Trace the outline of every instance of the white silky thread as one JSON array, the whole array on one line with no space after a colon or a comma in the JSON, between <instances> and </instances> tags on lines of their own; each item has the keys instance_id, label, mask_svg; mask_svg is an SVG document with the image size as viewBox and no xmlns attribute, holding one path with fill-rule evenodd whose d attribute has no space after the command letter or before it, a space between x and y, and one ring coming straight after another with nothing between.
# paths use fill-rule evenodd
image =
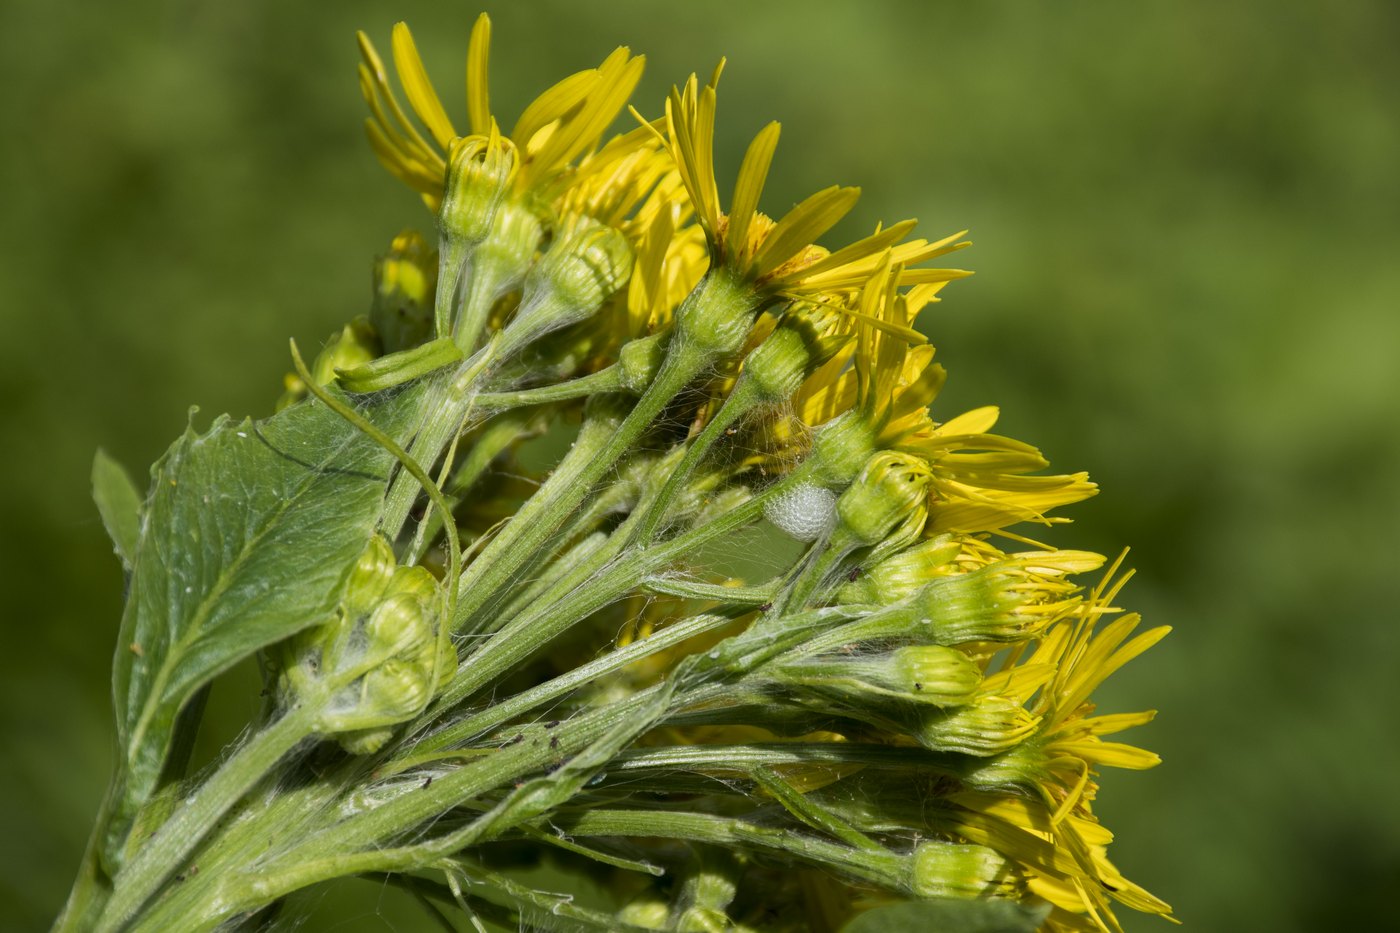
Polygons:
<instances>
[{"instance_id":1,"label":"white silky thread","mask_svg":"<svg viewBox=\"0 0 1400 933\"><path fill-rule=\"evenodd\" d=\"M801 484L776 498L765 506L764 515L771 523L796 540L806 542L815 540L830 529L835 517L836 496L824 487L811 484Z\"/></svg>"}]
</instances>

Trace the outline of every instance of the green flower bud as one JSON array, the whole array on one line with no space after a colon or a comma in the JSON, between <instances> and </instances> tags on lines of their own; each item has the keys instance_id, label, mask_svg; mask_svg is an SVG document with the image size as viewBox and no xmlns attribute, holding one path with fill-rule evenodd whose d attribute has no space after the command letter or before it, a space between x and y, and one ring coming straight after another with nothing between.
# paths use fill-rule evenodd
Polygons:
<instances>
[{"instance_id":1,"label":"green flower bud","mask_svg":"<svg viewBox=\"0 0 1400 933\"><path fill-rule=\"evenodd\" d=\"M519 347L549 333L580 322L595 314L604 302L626 284L633 266L632 249L625 236L616 228L581 217L558 236L553 245L526 275L521 305L503 336L500 354L506 356Z\"/></svg>"},{"instance_id":2,"label":"green flower bud","mask_svg":"<svg viewBox=\"0 0 1400 933\"><path fill-rule=\"evenodd\" d=\"M933 581L913 596L910 602L914 630L924 639L940 645L951 646L973 642L1014 642L1026 638L1043 623L1043 615L1021 611L1036 602L1041 594L1018 585L1026 582L1026 578L1015 572L1015 566L1005 567L994 565L971 573L952 574Z\"/></svg>"},{"instance_id":3,"label":"green flower bud","mask_svg":"<svg viewBox=\"0 0 1400 933\"><path fill-rule=\"evenodd\" d=\"M359 558L350 575L342 604L347 615L355 617L367 614L382 599L395 574L396 560L388 541L376 534Z\"/></svg>"},{"instance_id":4,"label":"green flower bud","mask_svg":"<svg viewBox=\"0 0 1400 933\"><path fill-rule=\"evenodd\" d=\"M393 737L393 725L414 716L425 707L434 689L427 671L420 665L399 661L390 661L367 674L362 682L355 706L328 718L326 723L332 726L337 741L349 754L360 755L374 754Z\"/></svg>"},{"instance_id":5,"label":"green flower bud","mask_svg":"<svg viewBox=\"0 0 1400 933\"><path fill-rule=\"evenodd\" d=\"M850 338L845 335L822 338L817 329L819 322L810 314L794 309L783 316L777 327L745 358L739 379L750 381L760 400L771 403L784 403L795 394L812 371L826 362Z\"/></svg>"},{"instance_id":6,"label":"green flower bud","mask_svg":"<svg viewBox=\"0 0 1400 933\"><path fill-rule=\"evenodd\" d=\"M444 237L467 243L478 243L486 239L491 230L496 213L515 169L515 158L513 150L506 148L498 138L471 136L455 140L450 147L445 192L438 216L438 227Z\"/></svg>"},{"instance_id":7,"label":"green flower bud","mask_svg":"<svg viewBox=\"0 0 1400 933\"><path fill-rule=\"evenodd\" d=\"M923 745L930 750L956 752L982 757L994 755L1007 751L1032 735L1039 721L1014 700L1001 696L989 695L976 698L969 704L947 711L921 714L912 725L911 734Z\"/></svg>"},{"instance_id":8,"label":"green flower bud","mask_svg":"<svg viewBox=\"0 0 1400 933\"><path fill-rule=\"evenodd\" d=\"M433 605L439 598L439 586L437 581L427 569L420 566L396 568L386 589L385 596L406 595L414 597L425 605Z\"/></svg>"},{"instance_id":9,"label":"green flower bud","mask_svg":"<svg viewBox=\"0 0 1400 933\"><path fill-rule=\"evenodd\" d=\"M397 722L410 717L423 709L431 697L433 679L430 672L423 664L395 659L386 662L365 675L358 714L362 717Z\"/></svg>"},{"instance_id":10,"label":"green flower bud","mask_svg":"<svg viewBox=\"0 0 1400 933\"><path fill-rule=\"evenodd\" d=\"M370 321L381 340L386 354L421 345L432 336L434 299L437 279L437 254L416 231L405 231L394 238L388 253L377 259L374 269L374 292L370 315Z\"/></svg>"},{"instance_id":11,"label":"green flower bud","mask_svg":"<svg viewBox=\"0 0 1400 933\"><path fill-rule=\"evenodd\" d=\"M618 354L618 365L622 387L629 392L639 395L649 386L660 369L665 353L665 341L668 335L659 333L630 341L622 345Z\"/></svg>"},{"instance_id":12,"label":"green flower bud","mask_svg":"<svg viewBox=\"0 0 1400 933\"><path fill-rule=\"evenodd\" d=\"M614 227L581 217L550 249L527 277L527 291L530 282L538 282L558 294L561 303L573 309L581 317L592 313L606 300L626 285L633 267L633 251L625 235Z\"/></svg>"},{"instance_id":13,"label":"green flower bud","mask_svg":"<svg viewBox=\"0 0 1400 933\"><path fill-rule=\"evenodd\" d=\"M857 579L844 584L837 593L837 602L844 604L862 603L886 606L903 602L939 576L949 570L951 562L958 554L961 545L950 535L941 535L903 550L863 571Z\"/></svg>"},{"instance_id":14,"label":"green flower bud","mask_svg":"<svg viewBox=\"0 0 1400 933\"><path fill-rule=\"evenodd\" d=\"M344 596L333 620L289 639L283 652L282 692L286 703L311 703L321 711L316 730L335 738L350 752L360 754L376 749L389 739L392 726L421 712L441 682L454 673L456 657L450 642L439 637L443 611L440 587L428 571L420 567L397 567L388 543L376 535L349 573Z\"/></svg>"},{"instance_id":15,"label":"green flower bud","mask_svg":"<svg viewBox=\"0 0 1400 933\"><path fill-rule=\"evenodd\" d=\"M844 486L852 482L872 454L876 452L876 432L854 411L848 411L820 426L814 433L811 453L809 457L823 484L834 487Z\"/></svg>"},{"instance_id":16,"label":"green flower bud","mask_svg":"<svg viewBox=\"0 0 1400 933\"><path fill-rule=\"evenodd\" d=\"M812 358L809 348L796 328L779 326L745 359L740 379L751 379L761 397L766 401L777 403L788 400L800 387L807 374Z\"/></svg>"},{"instance_id":17,"label":"green flower bud","mask_svg":"<svg viewBox=\"0 0 1400 933\"><path fill-rule=\"evenodd\" d=\"M889 657L887 672L890 677L889 687L921 700L940 706L950 706L965 702L975 691L982 681L982 673L975 661L963 652L939 646L911 646L896 650Z\"/></svg>"},{"instance_id":18,"label":"green flower bud","mask_svg":"<svg viewBox=\"0 0 1400 933\"><path fill-rule=\"evenodd\" d=\"M434 640L434 632L426 615L424 603L412 594L398 594L389 597L379 604L366 621L364 627L368 641L365 651L368 659L415 656Z\"/></svg>"},{"instance_id":19,"label":"green flower bud","mask_svg":"<svg viewBox=\"0 0 1400 933\"><path fill-rule=\"evenodd\" d=\"M982 673L977 664L964 652L937 646L913 646L871 655L835 655L775 664L774 673L781 682L801 685L860 707L868 707L873 699L881 698L905 702L912 701L941 707L957 705L968 701L982 682Z\"/></svg>"},{"instance_id":20,"label":"green flower bud","mask_svg":"<svg viewBox=\"0 0 1400 933\"><path fill-rule=\"evenodd\" d=\"M477 248L473 256L474 281L467 285L471 290L486 289L487 293L477 300L488 306L519 285L536 256L536 251L544 234L543 224L537 213L516 199L507 198L500 203L494 216L490 234Z\"/></svg>"},{"instance_id":21,"label":"green flower bud","mask_svg":"<svg viewBox=\"0 0 1400 933\"><path fill-rule=\"evenodd\" d=\"M1006 752L993 756L976 760L976 766L965 770L960 778L966 786L979 790L996 791L1014 788L1033 789L1041 785L1047 777L1047 771L1045 757L1039 741L1033 739L1021 743Z\"/></svg>"},{"instance_id":22,"label":"green flower bud","mask_svg":"<svg viewBox=\"0 0 1400 933\"><path fill-rule=\"evenodd\" d=\"M380 346L373 329L365 317L357 317L329 340L326 346L317 357L312 367L312 374L318 385L329 385L335 378L337 369L348 369L370 361L379 355Z\"/></svg>"},{"instance_id":23,"label":"green flower bud","mask_svg":"<svg viewBox=\"0 0 1400 933\"><path fill-rule=\"evenodd\" d=\"M852 484L837 502L838 523L833 534L833 543L838 546L874 546L898 529L916 534L921 531L927 516L927 495L932 476L925 461L912 455L883 450L870 458Z\"/></svg>"},{"instance_id":24,"label":"green flower bud","mask_svg":"<svg viewBox=\"0 0 1400 933\"><path fill-rule=\"evenodd\" d=\"M924 842L917 847L912 858L910 888L912 893L921 897L981 898L999 896L1014 896L1020 892L1019 878L1013 866L995 850L984 846L939 842Z\"/></svg>"},{"instance_id":25,"label":"green flower bud","mask_svg":"<svg viewBox=\"0 0 1400 933\"><path fill-rule=\"evenodd\" d=\"M750 286L735 279L726 268L722 267L709 271L675 311L676 328L685 346L695 347L708 357L716 358L735 354L742 348L758 308L758 302Z\"/></svg>"},{"instance_id":26,"label":"green flower bud","mask_svg":"<svg viewBox=\"0 0 1400 933\"><path fill-rule=\"evenodd\" d=\"M664 899L657 897L644 897L632 901L623 906L617 913L617 920L621 924L648 930L665 930L670 922L670 904Z\"/></svg>"}]
</instances>

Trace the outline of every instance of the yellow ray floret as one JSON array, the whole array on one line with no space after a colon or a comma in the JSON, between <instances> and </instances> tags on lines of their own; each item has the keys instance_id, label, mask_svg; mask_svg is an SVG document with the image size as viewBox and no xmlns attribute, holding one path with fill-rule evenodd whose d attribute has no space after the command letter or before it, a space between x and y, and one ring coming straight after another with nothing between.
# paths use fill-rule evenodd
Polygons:
<instances>
[{"instance_id":1,"label":"yellow ray floret","mask_svg":"<svg viewBox=\"0 0 1400 933\"><path fill-rule=\"evenodd\" d=\"M359 33L361 89L371 113L365 124L372 148L388 170L418 192L434 211L441 202L447 171L447 151L461 134L449 117L426 72L408 27L400 22L394 27L391 46L396 74L417 124L404 110L391 87L384 63L365 33ZM593 149L624 106L640 78L644 61L620 46L596 68L578 72L556 83L527 106L508 137L519 153L519 164L514 182L518 191L530 190L550 181L579 157ZM488 87L490 23L485 13L477 21L469 41L467 67L467 103L469 135L486 136L497 122L491 114Z\"/></svg>"},{"instance_id":2,"label":"yellow ray floret","mask_svg":"<svg viewBox=\"0 0 1400 933\"><path fill-rule=\"evenodd\" d=\"M780 133L779 123L768 123L752 140L741 165L727 215L721 207L713 154L717 83L723 62L703 88L693 74L683 88L673 88L666 104L666 142L692 200L697 220L706 236L714 260L766 292L794 298L857 291L879 267L883 255L890 250L900 267L899 285L950 281L971 274L957 269L917 269L912 266L968 245L959 234L933 243L922 240L902 241L913 230L913 221L900 223L831 252L814 244L850 211L859 197L859 188L832 186L810 195L775 222L757 209Z\"/></svg>"}]
</instances>

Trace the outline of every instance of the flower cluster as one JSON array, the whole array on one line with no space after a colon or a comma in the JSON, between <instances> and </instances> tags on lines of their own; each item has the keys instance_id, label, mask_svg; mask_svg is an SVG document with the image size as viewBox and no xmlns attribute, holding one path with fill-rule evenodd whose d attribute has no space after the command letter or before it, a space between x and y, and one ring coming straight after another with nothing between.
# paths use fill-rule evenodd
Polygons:
<instances>
[{"instance_id":1,"label":"flower cluster","mask_svg":"<svg viewBox=\"0 0 1400 933\"><path fill-rule=\"evenodd\" d=\"M1056 510L1097 492L1084 473L1054 474L1034 446L994 433L995 407L935 418L945 374L916 319L948 283L970 274L935 262L967 244L961 234L924 240L903 220L845 244L818 245L857 202L858 189L833 185L773 219L759 208L780 133L775 122L753 137L726 199L714 166L717 70L673 89L655 119L626 109L644 65L625 48L548 88L504 132L488 93L489 20L481 17L468 44L466 123L448 117L403 23L392 31L392 63L406 106L373 44L361 35L368 138L379 160L434 213L437 241L402 232L377 264L372 306L289 380L278 418L329 407L369 433L403 464L385 483L374 532L329 617L265 652L283 722L342 746L309 780L229 795L237 819L183 850L226 865L221 881L121 896L107 915L221 923L313 882L363 872L391 872L418 893L485 919L517 924L542 911L602 929L830 929L889 900L955 898L1018 904L1048 930L1120 930L1113 906L1169 916L1170 907L1122 877L1105 856L1110 836L1092 813L1100 767L1151 768L1155 755L1104 738L1149 720L1152 714L1096 715L1091 694L1105 678L1163 636L1113 605L1127 575L1114 563L1091 588L1075 578L1104 569L1103 556L1041 545L1012 526L1063 522ZM615 914L585 910L503 871L512 854L549 848L558 868L599 878L618 900ZM268 768L306 769L288 738ZM158 878L136 855L127 877Z\"/></svg>"},{"instance_id":2,"label":"flower cluster","mask_svg":"<svg viewBox=\"0 0 1400 933\"><path fill-rule=\"evenodd\" d=\"M861 836L855 851L890 856L904 867L873 876L861 858L825 867L852 881L844 911L873 896L870 885L906 895L1000 896L1048 901L1051 929L1115 928L1110 901L1165 915L1169 908L1121 877L1103 855L1108 838L1090 813L1098 766L1151 767L1154 755L1100 739L1151 716L1092 716L1091 689L1165 633L1160 628L1132 638L1133 615L1102 626L1116 582L1086 593L1071 579L1104 563L1097 555L1044 548L1006 554L992 542L1026 540L1003 530L1022 521L1054 523L1050 512L1096 492L1084 474L1050 475L1033 446L991 433L998 411L988 407L937 422L930 410L946 375L914 321L947 283L968 273L926 264L966 244L959 234L927 242L905 220L835 249L816 244L856 203L856 188L819 190L776 221L759 210L780 127L768 124L751 142L726 206L716 178L713 148L719 68L705 85L694 76L668 96L663 117L604 140L639 77L642 61L620 48L595 69L570 76L538 97L504 136L486 96L488 21L482 17L471 40L467 70L470 133L461 136L430 86L406 26L394 29L394 67L424 136L406 116L369 41L362 41L369 136L382 162L438 210L440 266L422 268L414 281L436 282L437 323L472 360L477 389L466 447L469 468L448 481L455 496L467 500L487 469L472 441L498 462L548 423L576 417L627 443L578 444L589 464L566 463L528 500L553 499L559 524L530 558L513 556L520 516L495 526L507 509L482 509L480 550L465 575L492 577L497 593L469 593L458 632L492 631L514 612L562 602L627 559L670 550L650 571L577 624L593 633L620 625L619 645L638 645L710 613L725 617L726 688L645 735L618 794L607 781L559 814L662 796L735 820L772 821L776 802L799 827ZM775 527L808 546L792 568L766 583L715 577L683 542L760 500ZM684 640L592 689L613 699L666 678L718 635ZM733 778L701 795L667 793L676 772L643 766L671 746L687 746L691 774ZM550 664L575 668L599 647L578 636L553 647ZM795 900L784 908L765 887L763 910L811 912L800 887L779 886ZM726 868L735 883L724 895L744 903L748 857ZM764 789L779 780L799 786L800 806ZM511 575L473 568L510 557ZM634 397L622 406L597 401L605 391ZM797 767L826 753L845 765ZM665 916L698 909L679 898Z\"/></svg>"}]
</instances>

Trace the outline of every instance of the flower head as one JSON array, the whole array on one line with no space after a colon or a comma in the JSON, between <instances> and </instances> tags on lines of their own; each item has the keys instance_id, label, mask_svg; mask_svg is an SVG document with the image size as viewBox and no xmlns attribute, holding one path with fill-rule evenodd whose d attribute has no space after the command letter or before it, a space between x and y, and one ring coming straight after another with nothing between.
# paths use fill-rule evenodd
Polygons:
<instances>
[{"instance_id":1,"label":"flower head","mask_svg":"<svg viewBox=\"0 0 1400 933\"><path fill-rule=\"evenodd\" d=\"M448 115L426 72L409 28L402 22L395 25L391 39L395 71L412 112L427 132L426 136L397 100L380 55L364 33L359 33L361 90L371 113L365 124L372 148L388 170L422 195L429 207L436 210L442 200L451 145L465 135L485 137L500 129L490 107L488 65L491 26L489 18L482 13L473 29L467 50L467 134L461 133ZM505 139L517 155L512 180L516 191L535 190L557 179L578 158L594 148L625 105L641 76L644 61L620 46L596 68L578 72L559 81L527 106Z\"/></svg>"},{"instance_id":2,"label":"flower head","mask_svg":"<svg viewBox=\"0 0 1400 933\"><path fill-rule=\"evenodd\" d=\"M757 210L780 133L779 123L768 123L752 140L740 167L727 214L721 207L713 153L717 84L724 65L723 60L703 88L693 74L683 87L673 88L666 105L666 141L710 248L713 265L727 267L740 279L753 282L762 292L791 298L858 291L888 249L902 266L912 266L967 245L959 234L931 244L922 240L901 242L913 228L914 221L903 222L831 252L815 244L853 208L860 194L859 188L832 186L812 194L776 221ZM971 274L961 270L909 268L899 274L899 284L944 282Z\"/></svg>"}]
</instances>

